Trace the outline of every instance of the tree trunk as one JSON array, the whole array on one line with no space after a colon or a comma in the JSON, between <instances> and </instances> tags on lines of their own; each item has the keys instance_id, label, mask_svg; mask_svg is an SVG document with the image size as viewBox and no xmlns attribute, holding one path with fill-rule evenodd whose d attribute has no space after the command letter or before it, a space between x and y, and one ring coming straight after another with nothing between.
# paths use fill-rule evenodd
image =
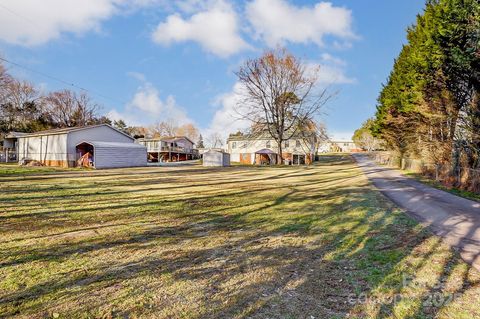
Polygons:
<instances>
[{"instance_id":1,"label":"tree trunk","mask_svg":"<svg viewBox=\"0 0 480 319\"><path fill-rule=\"evenodd\" d=\"M281 141L277 141L279 155L278 153L277 157L277 165L283 165L282 150L282 141L280 140Z\"/></svg>"}]
</instances>

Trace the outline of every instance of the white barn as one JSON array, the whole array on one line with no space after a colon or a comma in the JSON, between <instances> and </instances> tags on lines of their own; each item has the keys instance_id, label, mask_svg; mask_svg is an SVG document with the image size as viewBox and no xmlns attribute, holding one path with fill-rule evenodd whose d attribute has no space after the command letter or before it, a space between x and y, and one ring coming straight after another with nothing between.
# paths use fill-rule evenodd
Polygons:
<instances>
[{"instance_id":1,"label":"white barn","mask_svg":"<svg viewBox=\"0 0 480 319\"><path fill-rule=\"evenodd\" d=\"M26 160L36 160L48 166L73 167L76 166L77 160L87 152L91 153L91 167L100 168L146 166L147 160L147 154L145 146L134 143L134 138L106 124L49 130L18 136L16 146L17 158L19 161Z\"/></svg>"},{"instance_id":2,"label":"white barn","mask_svg":"<svg viewBox=\"0 0 480 319\"><path fill-rule=\"evenodd\" d=\"M220 150L211 149L203 153L203 166L230 166L230 154L222 151Z\"/></svg>"}]
</instances>

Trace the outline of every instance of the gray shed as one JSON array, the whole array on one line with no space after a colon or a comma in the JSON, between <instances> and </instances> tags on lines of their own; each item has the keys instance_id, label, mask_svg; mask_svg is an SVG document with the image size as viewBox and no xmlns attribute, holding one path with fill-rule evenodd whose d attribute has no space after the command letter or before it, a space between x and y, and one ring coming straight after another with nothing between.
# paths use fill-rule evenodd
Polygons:
<instances>
[{"instance_id":1,"label":"gray shed","mask_svg":"<svg viewBox=\"0 0 480 319\"><path fill-rule=\"evenodd\" d=\"M230 166L230 154L220 150L215 150L211 149L203 153L203 166Z\"/></svg>"},{"instance_id":2,"label":"gray shed","mask_svg":"<svg viewBox=\"0 0 480 319\"><path fill-rule=\"evenodd\" d=\"M147 166L147 152L145 146L134 143L111 142L95 141L85 141L80 143L76 147L77 153L84 154L88 152L91 157L89 158L93 167L97 168L109 168L130 167Z\"/></svg>"}]
</instances>

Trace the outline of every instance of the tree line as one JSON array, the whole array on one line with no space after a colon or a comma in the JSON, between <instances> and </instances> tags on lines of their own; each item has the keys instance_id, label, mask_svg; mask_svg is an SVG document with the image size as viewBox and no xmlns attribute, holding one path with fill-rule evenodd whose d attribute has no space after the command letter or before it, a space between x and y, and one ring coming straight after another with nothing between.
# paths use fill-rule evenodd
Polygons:
<instances>
[{"instance_id":1,"label":"tree line","mask_svg":"<svg viewBox=\"0 0 480 319\"><path fill-rule=\"evenodd\" d=\"M399 158L408 157L422 160L426 162L448 165L455 169L460 167L480 168L480 4L478 0L428 0L423 13L417 16L416 23L407 30L407 41L394 63L393 69L382 89L378 100L376 116L370 124L370 130L374 136L383 140L388 149L395 152Z\"/></svg>"},{"instance_id":2,"label":"tree line","mask_svg":"<svg viewBox=\"0 0 480 319\"><path fill-rule=\"evenodd\" d=\"M78 93L67 89L48 93L45 94L31 83L27 81L17 79L8 73L4 66L0 64L0 134L2 135L10 131L31 132L47 129L90 125L94 124L107 123L111 124L110 120L104 116L98 115L99 107L86 92L82 92Z\"/></svg>"}]
</instances>

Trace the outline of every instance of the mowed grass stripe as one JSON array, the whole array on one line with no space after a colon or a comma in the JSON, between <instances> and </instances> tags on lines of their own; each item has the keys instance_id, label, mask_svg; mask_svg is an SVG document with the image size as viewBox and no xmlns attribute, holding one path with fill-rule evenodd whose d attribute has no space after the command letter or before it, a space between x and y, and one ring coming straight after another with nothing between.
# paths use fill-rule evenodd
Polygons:
<instances>
[{"instance_id":1,"label":"mowed grass stripe","mask_svg":"<svg viewBox=\"0 0 480 319\"><path fill-rule=\"evenodd\" d=\"M31 170L5 165L0 168L0 203L0 317L39 318L114 318L312 318L473 318L479 315L479 275L436 237L405 215L373 188L349 156L326 156L313 167L252 167L240 166L229 168L178 167L174 168L157 167L90 171L37 168ZM433 293L442 296L457 295L453 302L430 305L426 302ZM388 301L398 295L406 296L394 303ZM402 283L405 276L414 280L406 285Z\"/></svg>"}]
</instances>

